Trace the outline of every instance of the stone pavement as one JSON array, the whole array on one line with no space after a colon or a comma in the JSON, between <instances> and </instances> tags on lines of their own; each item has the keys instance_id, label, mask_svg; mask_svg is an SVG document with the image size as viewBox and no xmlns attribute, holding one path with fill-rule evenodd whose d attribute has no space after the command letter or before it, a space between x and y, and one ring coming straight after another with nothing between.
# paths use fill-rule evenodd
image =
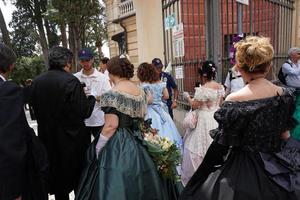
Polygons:
<instances>
[{"instance_id":1,"label":"stone pavement","mask_svg":"<svg viewBox=\"0 0 300 200\"><path fill-rule=\"evenodd\" d=\"M181 108L177 108L173 110L173 114L174 118L173 116L174 119L173 119L178 130L181 135L183 135L184 131L184 128L182 127L182 123L185 116L185 115L188 111Z\"/></svg>"}]
</instances>

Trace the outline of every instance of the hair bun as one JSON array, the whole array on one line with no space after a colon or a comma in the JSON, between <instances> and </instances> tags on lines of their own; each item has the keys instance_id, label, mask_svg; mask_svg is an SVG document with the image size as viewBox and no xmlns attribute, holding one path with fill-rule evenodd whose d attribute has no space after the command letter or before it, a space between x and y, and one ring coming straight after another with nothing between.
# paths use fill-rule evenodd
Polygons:
<instances>
[{"instance_id":1,"label":"hair bun","mask_svg":"<svg viewBox=\"0 0 300 200\"><path fill-rule=\"evenodd\" d=\"M109 73L115 75L120 76L120 77L129 79L133 77L134 75L134 67L126 57L116 56L115 56L108 61L107 65L107 69Z\"/></svg>"},{"instance_id":2,"label":"hair bun","mask_svg":"<svg viewBox=\"0 0 300 200\"><path fill-rule=\"evenodd\" d=\"M123 78L124 77L129 79L133 77L134 73L134 68L133 63L132 65L126 57L124 57L119 59L121 60L120 65L120 66L122 70L123 74Z\"/></svg>"},{"instance_id":3,"label":"hair bun","mask_svg":"<svg viewBox=\"0 0 300 200\"><path fill-rule=\"evenodd\" d=\"M206 77L210 80L211 79L215 79L216 75L216 66L214 62L212 61L206 61L202 63L202 67L199 69L199 73L201 76L205 76Z\"/></svg>"},{"instance_id":4,"label":"hair bun","mask_svg":"<svg viewBox=\"0 0 300 200\"><path fill-rule=\"evenodd\" d=\"M256 67L260 66L265 63L268 63L273 59L274 51L269 38L254 36L249 36L244 40L242 40L235 45L236 50L237 48L236 57L238 62L241 67L247 67L250 72L259 70L263 70L261 69L256 69Z\"/></svg>"}]
</instances>

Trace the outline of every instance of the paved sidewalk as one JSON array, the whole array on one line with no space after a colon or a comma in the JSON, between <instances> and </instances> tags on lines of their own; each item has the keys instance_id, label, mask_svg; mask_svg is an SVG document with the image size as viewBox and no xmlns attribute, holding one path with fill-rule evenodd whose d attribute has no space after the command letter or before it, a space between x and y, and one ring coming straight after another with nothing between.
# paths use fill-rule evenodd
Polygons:
<instances>
[{"instance_id":1,"label":"paved sidewalk","mask_svg":"<svg viewBox=\"0 0 300 200\"><path fill-rule=\"evenodd\" d=\"M183 135L184 133L184 128L182 127L182 123L185 116L185 115L188 111L185 110L181 108L177 108L173 110L174 119L173 119L176 126L180 134Z\"/></svg>"}]
</instances>

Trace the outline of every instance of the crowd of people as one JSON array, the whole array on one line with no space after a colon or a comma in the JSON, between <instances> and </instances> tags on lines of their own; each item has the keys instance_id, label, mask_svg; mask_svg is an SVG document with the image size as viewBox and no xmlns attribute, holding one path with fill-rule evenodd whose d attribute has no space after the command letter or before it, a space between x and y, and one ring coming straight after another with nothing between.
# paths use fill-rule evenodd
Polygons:
<instances>
[{"instance_id":1,"label":"crowd of people","mask_svg":"<svg viewBox=\"0 0 300 200\"><path fill-rule=\"evenodd\" d=\"M76 200L149 200L206 200L247 200L262 199L295 200L300 199L300 144L298 140L300 136L300 96L297 90L300 83L300 48L291 48L288 52L289 60L281 67L286 79L286 86L276 85L265 78L272 68L274 50L268 38L255 36L249 36L234 43L236 62L228 74L224 85L216 81L217 66L211 61L204 61L199 71L200 85L195 88L195 93L192 98L188 93L184 93L184 97L191 107L194 119L193 126L183 133L179 133L173 120L173 109L176 108L179 92L175 81L171 75L163 71L163 64L159 58L154 58L150 63L144 62L137 67L138 83L131 81L134 75L134 66L125 55L102 59L98 69L94 67L94 55L90 48L83 48L78 53L79 62L82 69L75 74L71 73L73 54L69 49L62 47L53 47L49 52L49 70L34 78L27 87L21 88L8 79L16 60L14 52L7 46L0 43L0 200L47 200L49 194L54 194L56 200L69 200L69 192L74 191ZM180 181L163 177L150 154L140 125L143 120L149 121L160 137L166 137L179 148L183 160L176 166L176 173L181 176ZM32 109L38 125L37 134L28 126L23 105L27 103Z\"/></svg>"}]
</instances>

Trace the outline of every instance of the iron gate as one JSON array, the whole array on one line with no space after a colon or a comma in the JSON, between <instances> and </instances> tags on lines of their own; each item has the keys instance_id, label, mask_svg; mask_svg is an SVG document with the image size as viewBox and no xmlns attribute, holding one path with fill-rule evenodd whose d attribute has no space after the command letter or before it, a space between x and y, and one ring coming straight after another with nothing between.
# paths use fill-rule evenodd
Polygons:
<instances>
[{"instance_id":1,"label":"iron gate","mask_svg":"<svg viewBox=\"0 0 300 200\"><path fill-rule=\"evenodd\" d=\"M232 44L232 39L234 35L238 33L238 18L237 13L238 9L238 5L235 0L162 0L162 5L164 48L164 56L165 64L172 63L173 75L177 68L183 67L184 79L176 79L180 92L185 91L194 92L195 83L199 80L198 70L203 60L212 60L218 65L218 79L223 82L229 68L232 67L229 62L229 49ZM275 50L274 67L269 79L275 79L278 68L283 63L286 58L286 52L291 46L292 20L294 0L249 0L249 5L241 5L242 17L242 30L245 35L262 35L270 38ZM176 57L174 54L174 44L172 30L165 21L171 16L175 20L175 24L183 23L184 43L184 56Z\"/></svg>"},{"instance_id":2,"label":"iron gate","mask_svg":"<svg viewBox=\"0 0 300 200\"><path fill-rule=\"evenodd\" d=\"M292 35L292 29L293 1L289 0L249 0L249 5L242 5L242 29L244 35L261 35L270 38L274 48L275 54L273 64L273 69L269 75L269 79L277 79L277 73L279 68L287 58L287 50L291 47ZM238 32L236 12L237 14L237 3L233 0L220 0L221 4L220 12L221 16L222 57L222 81L225 78L228 68L232 67L229 61L229 49L232 44L232 37Z\"/></svg>"}]
</instances>

